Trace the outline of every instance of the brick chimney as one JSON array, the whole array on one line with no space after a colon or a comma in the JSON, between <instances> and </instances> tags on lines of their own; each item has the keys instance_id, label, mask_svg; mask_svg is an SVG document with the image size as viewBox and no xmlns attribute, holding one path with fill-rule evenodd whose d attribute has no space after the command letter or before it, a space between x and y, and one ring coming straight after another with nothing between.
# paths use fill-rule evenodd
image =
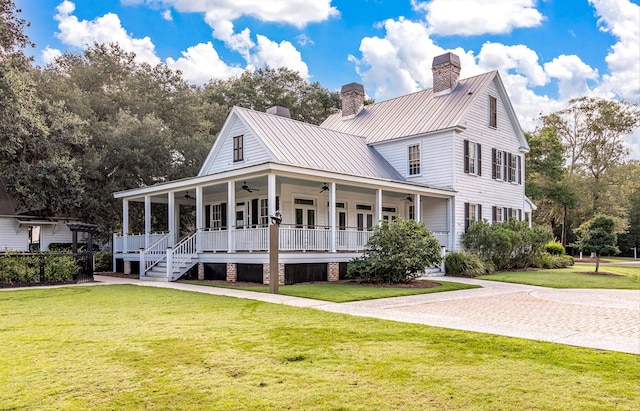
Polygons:
<instances>
[{"instance_id":1,"label":"brick chimney","mask_svg":"<svg viewBox=\"0 0 640 411\"><path fill-rule=\"evenodd\" d=\"M451 93L458 83L461 67L459 57L449 51L448 53L434 57L432 65L433 81L433 89L434 97Z\"/></svg>"},{"instance_id":2,"label":"brick chimney","mask_svg":"<svg viewBox=\"0 0 640 411\"><path fill-rule=\"evenodd\" d=\"M360 84L354 82L346 85L342 86L341 90L342 110L342 118L352 118L356 116L364 106L364 97L365 99L364 87Z\"/></svg>"},{"instance_id":3,"label":"brick chimney","mask_svg":"<svg viewBox=\"0 0 640 411\"><path fill-rule=\"evenodd\" d=\"M275 115L287 118L291 118L290 111L289 109L284 107L278 106L274 106L272 107L267 109L265 113Z\"/></svg>"}]
</instances>

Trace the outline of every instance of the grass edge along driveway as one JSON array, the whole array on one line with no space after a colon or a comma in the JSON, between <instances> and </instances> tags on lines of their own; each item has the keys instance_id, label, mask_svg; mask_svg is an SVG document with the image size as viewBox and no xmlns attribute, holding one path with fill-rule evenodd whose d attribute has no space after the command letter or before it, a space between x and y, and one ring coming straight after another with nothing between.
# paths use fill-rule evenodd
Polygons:
<instances>
[{"instance_id":1,"label":"grass edge along driveway","mask_svg":"<svg viewBox=\"0 0 640 411\"><path fill-rule=\"evenodd\" d=\"M377 287L373 285L361 285L341 284L321 283L290 285L283 285L278 287L278 293L284 295L338 303L413 295L460 290L474 288L479 288L479 286L453 282L428 280L417 280L433 283L438 285L434 287L428 288ZM190 284L242 290L269 293L269 286L255 286L248 287L228 285L223 285L193 280L195 281L184 281Z\"/></svg>"},{"instance_id":2,"label":"grass edge along driveway","mask_svg":"<svg viewBox=\"0 0 640 411\"><path fill-rule=\"evenodd\" d=\"M532 285L553 288L577 288L600 289L625 289L636 290L640 289L640 268L636 267L600 266L601 274L594 274L595 264L577 264L573 266L561 269L553 269L526 271L503 272L494 274L477 277L477 279Z\"/></svg>"},{"instance_id":3,"label":"grass edge along driveway","mask_svg":"<svg viewBox=\"0 0 640 411\"><path fill-rule=\"evenodd\" d=\"M351 316L249 300L152 287L117 285L0 291L0 358L8 360L0 362L0 406L7 409L124 410L258 410L403 410L456 409L489 410L640 409L638 356L485 334Z\"/></svg>"}]
</instances>

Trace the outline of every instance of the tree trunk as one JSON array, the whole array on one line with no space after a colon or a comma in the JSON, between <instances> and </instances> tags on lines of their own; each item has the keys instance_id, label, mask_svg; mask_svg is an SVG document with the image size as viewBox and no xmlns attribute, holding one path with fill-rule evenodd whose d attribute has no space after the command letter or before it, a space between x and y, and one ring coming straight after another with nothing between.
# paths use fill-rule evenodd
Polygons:
<instances>
[{"instance_id":1,"label":"tree trunk","mask_svg":"<svg viewBox=\"0 0 640 411\"><path fill-rule=\"evenodd\" d=\"M596 256L596 262L595 271L597 274L599 270L600 256L598 253Z\"/></svg>"}]
</instances>

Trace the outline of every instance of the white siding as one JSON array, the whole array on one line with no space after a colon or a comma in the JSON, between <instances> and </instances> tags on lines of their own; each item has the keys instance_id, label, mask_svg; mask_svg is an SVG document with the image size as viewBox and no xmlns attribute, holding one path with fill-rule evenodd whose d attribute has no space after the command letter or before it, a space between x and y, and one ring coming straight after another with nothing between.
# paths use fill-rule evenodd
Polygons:
<instances>
[{"instance_id":1,"label":"white siding","mask_svg":"<svg viewBox=\"0 0 640 411\"><path fill-rule=\"evenodd\" d=\"M240 121L236 117L225 135L218 137L223 139L210 168L203 174L213 174L218 172L236 169L267 162L271 160L271 156L264 146L249 128L248 128ZM244 161L233 162L233 137L243 135L243 151Z\"/></svg>"},{"instance_id":2,"label":"white siding","mask_svg":"<svg viewBox=\"0 0 640 411\"><path fill-rule=\"evenodd\" d=\"M445 232L449 230L449 223L447 218L448 214L447 209L448 203L446 199L423 197L421 204L422 206L422 215L421 217L428 229L432 231Z\"/></svg>"},{"instance_id":3,"label":"white siding","mask_svg":"<svg viewBox=\"0 0 640 411\"><path fill-rule=\"evenodd\" d=\"M48 250L50 243L72 243L72 233L68 226L62 222L59 222L55 225L45 225L41 226L41 250ZM78 233L78 243L86 241L86 234Z\"/></svg>"},{"instance_id":4,"label":"white siding","mask_svg":"<svg viewBox=\"0 0 640 411\"><path fill-rule=\"evenodd\" d=\"M447 132L433 135L392 141L375 145L374 148L408 181L435 187L450 188L453 186L453 179L451 163L453 156L455 139L453 132ZM420 175L412 176L408 176L408 147L416 144L420 144L421 166L421 171Z\"/></svg>"},{"instance_id":5,"label":"white siding","mask_svg":"<svg viewBox=\"0 0 640 411\"><path fill-rule=\"evenodd\" d=\"M28 251L28 227L22 225L19 230L15 218L0 217L0 252L9 251Z\"/></svg>"},{"instance_id":6,"label":"white siding","mask_svg":"<svg viewBox=\"0 0 640 411\"><path fill-rule=\"evenodd\" d=\"M493 81L484 93L478 98L475 106L471 108L461 124L468 128L456 137L455 158L455 185L453 189L457 190L455 213L456 248L460 247L461 236L465 229L464 208L465 203L482 204L482 218L488 221L492 220L492 207L497 206L520 209L524 209L524 181L519 184L492 179L492 148L496 148L521 157L522 175L524 180L524 154L519 152L520 144L514 127L509 118L503 101ZM481 144L481 176L472 175L464 173L464 139ZM489 96L497 97L497 128L489 127Z\"/></svg>"}]
</instances>

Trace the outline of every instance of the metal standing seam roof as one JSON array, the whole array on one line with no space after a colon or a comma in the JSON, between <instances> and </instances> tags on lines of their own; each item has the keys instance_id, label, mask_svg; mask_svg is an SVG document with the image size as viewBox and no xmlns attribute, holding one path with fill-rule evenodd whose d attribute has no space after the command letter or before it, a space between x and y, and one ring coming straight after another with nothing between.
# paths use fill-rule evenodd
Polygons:
<instances>
[{"instance_id":1,"label":"metal standing seam roof","mask_svg":"<svg viewBox=\"0 0 640 411\"><path fill-rule=\"evenodd\" d=\"M367 145L364 138L352 135L279 116L237 107L234 107L235 112L257 135L274 156L277 162L306 168L358 176L383 179L404 182L405 180L376 150Z\"/></svg>"},{"instance_id":2,"label":"metal standing seam roof","mask_svg":"<svg viewBox=\"0 0 640 411\"><path fill-rule=\"evenodd\" d=\"M355 118L343 120L340 112L330 116L322 123L320 127L334 130L353 135L365 137L368 145L401 137L418 135L459 126L462 119L472 105L481 90L485 89L497 74L496 70L476 76L460 80L458 84L450 94L434 97L432 89L424 90L378 103L365 106Z\"/></svg>"}]
</instances>

